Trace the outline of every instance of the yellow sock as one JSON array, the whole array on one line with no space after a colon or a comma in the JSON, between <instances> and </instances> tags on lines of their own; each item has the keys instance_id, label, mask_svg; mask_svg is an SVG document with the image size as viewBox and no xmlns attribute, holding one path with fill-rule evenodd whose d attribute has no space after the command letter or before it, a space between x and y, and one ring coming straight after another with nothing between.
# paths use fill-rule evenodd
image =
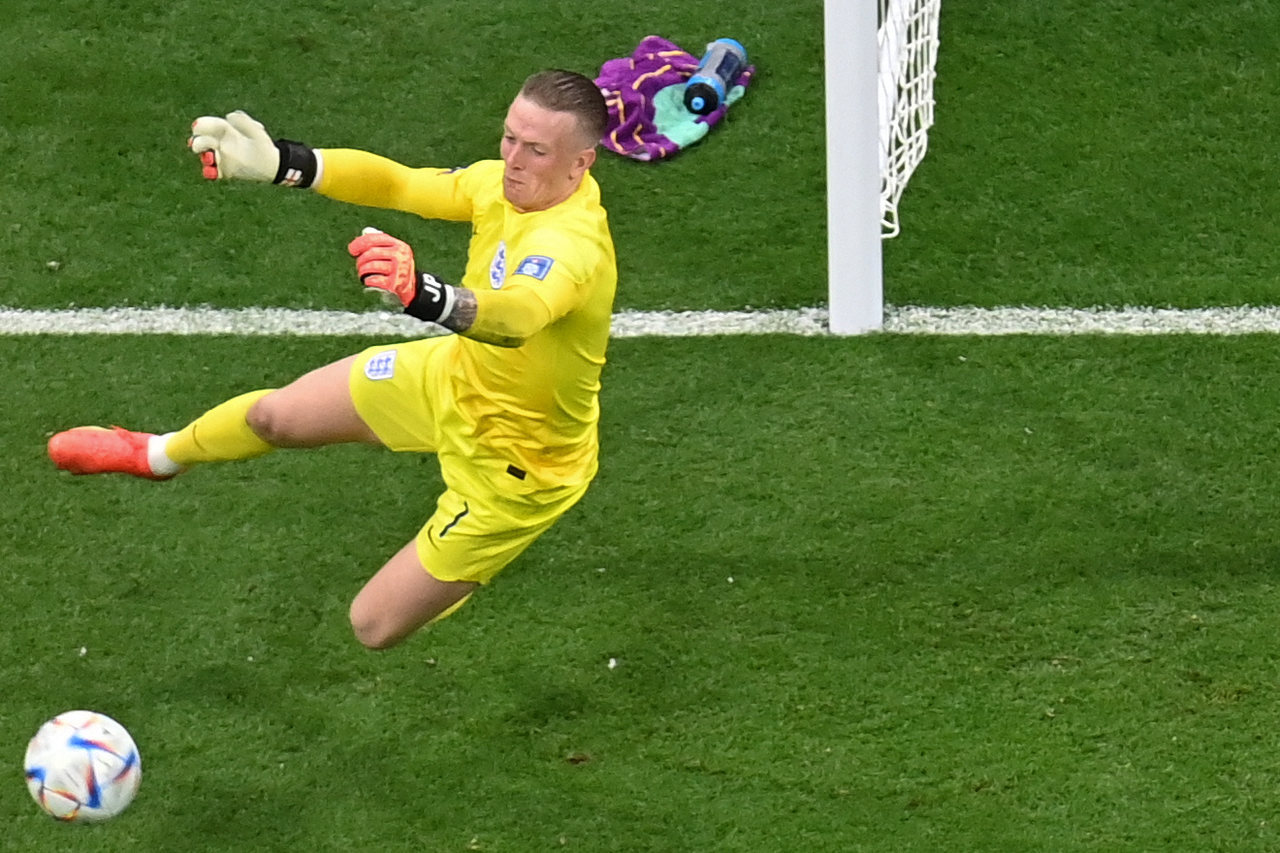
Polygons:
<instances>
[{"instance_id":1,"label":"yellow sock","mask_svg":"<svg viewBox=\"0 0 1280 853\"><path fill-rule=\"evenodd\" d=\"M240 395L216 406L179 431L170 436L164 446L164 452L173 462L185 467L198 463L249 459L266 454L275 448L256 435L247 424L247 414L253 403L275 389L264 389Z\"/></svg>"}]
</instances>

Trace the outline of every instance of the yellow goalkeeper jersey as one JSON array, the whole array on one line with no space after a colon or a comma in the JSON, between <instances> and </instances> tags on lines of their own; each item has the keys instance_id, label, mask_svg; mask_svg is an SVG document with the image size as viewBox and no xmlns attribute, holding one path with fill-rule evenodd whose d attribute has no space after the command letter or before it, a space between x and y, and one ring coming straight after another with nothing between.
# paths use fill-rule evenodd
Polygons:
<instances>
[{"instance_id":1,"label":"yellow goalkeeper jersey","mask_svg":"<svg viewBox=\"0 0 1280 853\"><path fill-rule=\"evenodd\" d=\"M443 341L452 394L433 402L442 436L457 452L485 468L486 460L516 466L534 481L526 486L557 486L583 483L597 471L600 374L604 364L617 279L615 252L597 183L588 172L572 196L548 210L520 213L505 199L502 188L504 165L500 160L481 161L462 169L414 169L370 153L346 149L322 150L323 172L315 189L328 197L353 203L405 211L431 218L472 222L467 266L461 284L475 293L479 310L469 334L482 340L454 335ZM501 346L481 340L519 342L518 346Z\"/></svg>"}]
</instances>

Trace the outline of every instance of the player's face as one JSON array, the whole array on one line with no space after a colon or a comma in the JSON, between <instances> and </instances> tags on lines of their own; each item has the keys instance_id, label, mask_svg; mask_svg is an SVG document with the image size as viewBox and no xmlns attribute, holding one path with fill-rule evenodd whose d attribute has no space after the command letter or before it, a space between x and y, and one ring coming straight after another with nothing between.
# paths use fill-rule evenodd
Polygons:
<instances>
[{"instance_id":1,"label":"player's face","mask_svg":"<svg viewBox=\"0 0 1280 853\"><path fill-rule=\"evenodd\" d=\"M504 162L504 195L518 211L527 212L547 209L565 200L576 190L584 174L595 160L594 144L586 144L576 118L572 113L550 110L518 95L507 113L501 145L501 155Z\"/></svg>"}]
</instances>

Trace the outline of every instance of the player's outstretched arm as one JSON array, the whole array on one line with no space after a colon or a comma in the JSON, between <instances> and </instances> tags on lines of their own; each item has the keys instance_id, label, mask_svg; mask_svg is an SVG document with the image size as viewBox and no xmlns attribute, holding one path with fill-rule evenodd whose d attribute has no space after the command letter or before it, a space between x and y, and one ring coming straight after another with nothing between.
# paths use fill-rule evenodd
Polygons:
<instances>
[{"instance_id":1,"label":"player's outstretched arm","mask_svg":"<svg viewBox=\"0 0 1280 853\"><path fill-rule=\"evenodd\" d=\"M235 111L223 117L203 116L193 122L188 145L201 159L203 176L208 179L242 179L309 188L319 177L323 165L316 152L304 144L292 140L272 139L263 125L243 111Z\"/></svg>"}]
</instances>

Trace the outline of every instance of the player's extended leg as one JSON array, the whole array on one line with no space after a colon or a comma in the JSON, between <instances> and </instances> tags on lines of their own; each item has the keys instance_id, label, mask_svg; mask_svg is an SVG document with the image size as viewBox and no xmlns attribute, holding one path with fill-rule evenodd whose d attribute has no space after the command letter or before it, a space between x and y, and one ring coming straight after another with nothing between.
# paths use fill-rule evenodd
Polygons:
<instances>
[{"instance_id":1,"label":"player's extended leg","mask_svg":"<svg viewBox=\"0 0 1280 853\"><path fill-rule=\"evenodd\" d=\"M303 448L355 442L379 444L379 440L358 414L352 400L349 384L349 376L356 356L351 356L309 372L293 382L256 400L247 412L246 422L256 436L273 448Z\"/></svg>"},{"instance_id":2,"label":"player's extended leg","mask_svg":"<svg viewBox=\"0 0 1280 853\"><path fill-rule=\"evenodd\" d=\"M415 540L408 543L371 578L355 597L350 608L350 620L357 639L369 649L383 649L392 647L426 624L449 613L463 602L480 584L466 581L442 581L432 576L422 565Z\"/></svg>"},{"instance_id":3,"label":"player's extended leg","mask_svg":"<svg viewBox=\"0 0 1280 853\"><path fill-rule=\"evenodd\" d=\"M377 442L376 438L356 413L347 385L353 356L311 371L284 388L247 392L218 405L176 433L160 436L117 428L80 427L52 436L47 451L57 467L79 474L119 472L152 479L168 479L188 467L199 463L250 459L282 447L310 447L347 442Z\"/></svg>"}]
</instances>

